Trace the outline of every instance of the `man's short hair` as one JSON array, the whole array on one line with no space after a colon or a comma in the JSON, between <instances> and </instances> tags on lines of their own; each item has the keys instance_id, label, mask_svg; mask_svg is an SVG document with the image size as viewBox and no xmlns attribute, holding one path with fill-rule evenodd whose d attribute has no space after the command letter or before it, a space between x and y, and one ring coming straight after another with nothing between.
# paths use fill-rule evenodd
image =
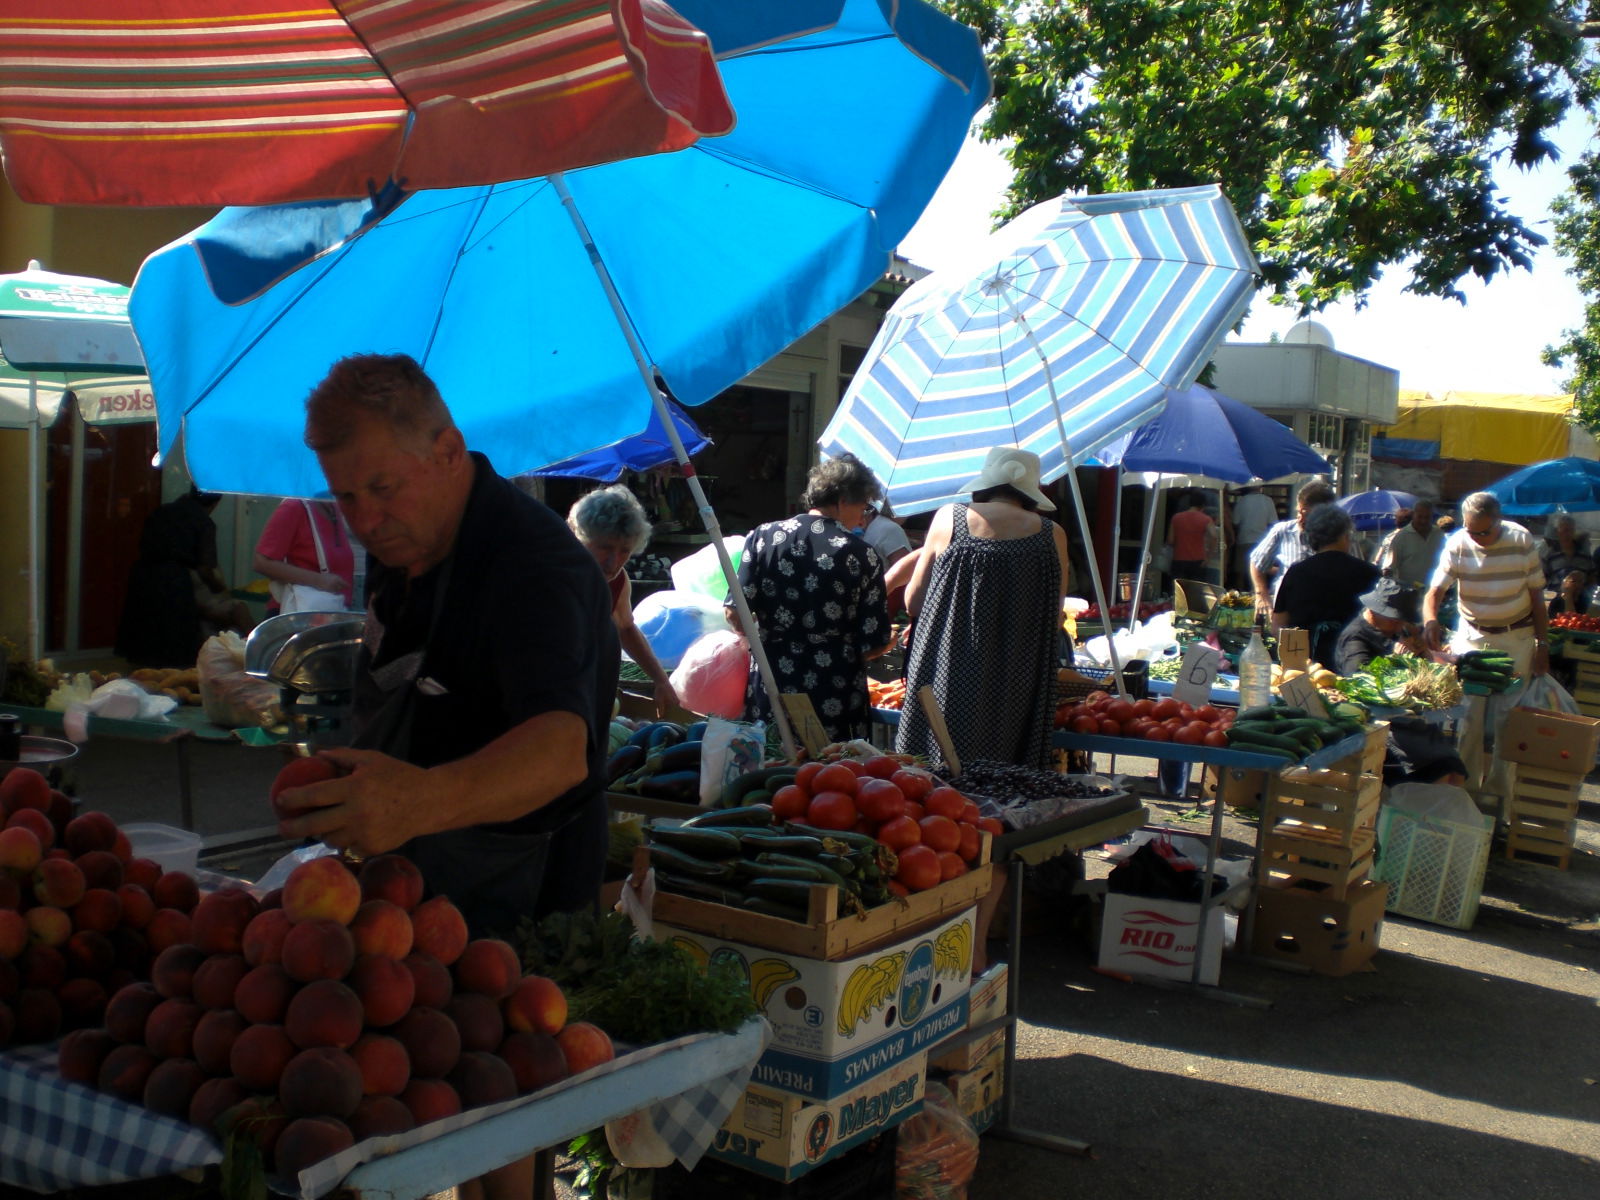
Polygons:
<instances>
[{"instance_id":1,"label":"man's short hair","mask_svg":"<svg viewBox=\"0 0 1600 1200\"><path fill-rule=\"evenodd\" d=\"M1305 524L1305 536L1313 551L1319 551L1333 545L1352 530L1352 521L1349 514L1335 504L1320 504L1309 512Z\"/></svg>"},{"instance_id":2,"label":"man's short hair","mask_svg":"<svg viewBox=\"0 0 1600 1200\"><path fill-rule=\"evenodd\" d=\"M440 433L455 425L435 383L415 360L407 355L360 354L339 359L306 399L305 444L317 453L336 450L346 444L361 421L375 418L387 424L403 441L415 443L419 453Z\"/></svg>"},{"instance_id":3,"label":"man's short hair","mask_svg":"<svg viewBox=\"0 0 1600 1200\"><path fill-rule=\"evenodd\" d=\"M1502 513L1501 501L1495 494L1485 491L1478 491L1470 494L1461 501L1461 512L1464 519L1471 516L1486 516L1497 519Z\"/></svg>"},{"instance_id":4,"label":"man's short hair","mask_svg":"<svg viewBox=\"0 0 1600 1200\"><path fill-rule=\"evenodd\" d=\"M1334 487L1324 479L1314 478L1303 484L1299 489L1296 496L1296 507L1302 509L1309 509L1315 506L1332 503L1336 497Z\"/></svg>"}]
</instances>

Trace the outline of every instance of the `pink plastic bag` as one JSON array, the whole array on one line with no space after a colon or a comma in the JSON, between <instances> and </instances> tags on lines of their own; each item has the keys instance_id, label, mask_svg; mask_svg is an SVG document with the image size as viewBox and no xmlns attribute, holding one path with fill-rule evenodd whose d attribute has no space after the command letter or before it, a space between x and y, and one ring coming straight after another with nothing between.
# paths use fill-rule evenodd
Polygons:
<instances>
[{"instance_id":1,"label":"pink plastic bag","mask_svg":"<svg viewBox=\"0 0 1600 1200\"><path fill-rule=\"evenodd\" d=\"M706 634L691 645L670 677L670 681L682 704L693 712L736 719L742 715L750 655L742 639L730 630Z\"/></svg>"}]
</instances>

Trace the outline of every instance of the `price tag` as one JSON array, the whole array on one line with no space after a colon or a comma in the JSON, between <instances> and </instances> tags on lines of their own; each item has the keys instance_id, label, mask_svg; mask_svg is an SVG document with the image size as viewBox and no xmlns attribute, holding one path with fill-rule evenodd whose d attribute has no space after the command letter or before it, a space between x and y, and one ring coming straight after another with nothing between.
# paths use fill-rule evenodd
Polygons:
<instances>
[{"instance_id":1,"label":"price tag","mask_svg":"<svg viewBox=\"0 0 1600 1200\"><path fill-rule=\"evenodd\" d=\"M1311 716L1323 719L1328 718L1328 713L1318 689L1307 675L1302 674L1282 681L1279 686L1279 695L1291 706L1301 708Z\"/></svg>"},{"instance_id":2,"label":"price tag","mask_svg":"<svg viewBox=\"0 0 1600 1200\"><path fill-rule=\"evenodd\" d=\"M1215 650L1202 643L1195 643L1188 648L1181 662L1173 693L1174 698L1195 708L1209 704L1212 685L1218 672L1219 658Z\"/></svg>"},{"instance_id":3,"label":"price tag","mask_svg":"<svg viewBox=\"0 0 1600 1200\"><path fill-rule=\"evenodd\" d=\"M808 695L804 693L780 694L779 699L795 733L813 760L819 758L822 752L832 741L821 722Z\"/></svg>"},{"instance_id":4,"label":"price tag","mask_svg":"<svg viewBox=\"0 0 1600 1200\"><path fill-rule=\"evenodd\" d=\"M1284 670L1306 670L1309 665L1309 632L1304 629L1290 627L1279 630L1277 641L1278 657Z\"/></svg>"}]
</instances>

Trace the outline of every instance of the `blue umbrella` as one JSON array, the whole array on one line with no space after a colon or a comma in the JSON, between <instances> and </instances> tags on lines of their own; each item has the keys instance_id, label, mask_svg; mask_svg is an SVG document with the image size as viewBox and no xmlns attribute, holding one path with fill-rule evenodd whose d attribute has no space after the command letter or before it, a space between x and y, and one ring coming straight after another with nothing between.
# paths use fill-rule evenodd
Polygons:
<instances>
[{"instance_id":1,"label":"blue umbrella","mask_svg":"<svg viewBox=\"0 0 1600 1200\"><path fill-rule=\"evenodd\" d=\"M623 471L642 471L674 461L676 456L672 442L663 425L658 411L653 409L645 431L615 444L536 470L532 474L544 477L566 477L592 479L608 482L615 481ZM711 443L679 405L669 401L668 407L677 435L687 454L693 455Z\"/></svg>"},{"instance_id":2,"label":"blue umbrella","mask_svg":"<svg viewBox=\"0 0 1600 1200\"><path fill-rule=\"evenodd\" d=\"M1576 457L1567 457L1533 464L1510 474L1484 489L1498 496L1506 515L1531 516L1547 515L1560 511L1577 512L1600 511L1600 462Z\"/></svg>"},{"instance_id":3,"label":"blue umbrella","mask_svg":"<svg viewBox=\"0 0 1600 1200\"><path fill-rule=\"evenodd\" d=\"M1416 496L1406 492L1375 487L1367 491L1340 498L1337 502L1351 517L1355 529L1363 531L1394 529L1398 524L1399 513L1410 511L1417 502Z\"/></svg>"},{"instance_id":4,"label":"blue umbrella","mask_svg":"<svg viewBox=\"0 0 1600 1200\"><path fill-rule=\"evenodd\" d=\"M989 89L976 35L916 0L825 0L753 5L687 0L674 7L710 36L738 122L735 131L684 150L507 184L375 197L373 201L231 209L144 262L130 306L156 394L162 453L183 429L187 464L203 488L250 493L316 495L324 486L313 458L301 443L301 400L336 358L356 351L409 352L436 380L467 436L505 474L531 471L641 432L654 402L652 368L685 404L703 403L759 366L871 286L936 189ZM864 86L893 103L863 104Z\"/></svg>"},{"instance_id":5,"label":"blue umbrella","mask_svg":"<svg viewBox=\"0 0 1600 1200\"><path fill-rule=\"evenodd\" d=\"M1236 483L1275 479L1286 475L1326 473L1331 469L1327 460L1313 451L1284 424L1229 396L1200 384L1168 393L1165 409L1138 428L1097 451L1095 456L1104 466L1120 465L1124 471L1196 476Z\"/></svg>"}]
</instances>

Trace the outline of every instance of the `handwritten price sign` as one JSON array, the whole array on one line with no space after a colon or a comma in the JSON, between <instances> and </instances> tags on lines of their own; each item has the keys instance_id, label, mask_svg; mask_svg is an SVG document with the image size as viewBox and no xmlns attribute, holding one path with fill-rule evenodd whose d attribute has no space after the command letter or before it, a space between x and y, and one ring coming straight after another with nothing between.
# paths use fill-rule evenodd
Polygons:
<instances>
[{"instance_id":1,"label":"handwritten price sign","mask_svg":"<svg viewBox=\"0 0 1600 1200\"><path fill-rule=\"evenodd\" d=\"M1218 672L1219 660L1216 651L1207 645L1197 643L1190 646L1182 659L1173 694L1176 699L1195 707L1200 707L1209 703L1212 685Z\"/></svg>"}]
</instances>

